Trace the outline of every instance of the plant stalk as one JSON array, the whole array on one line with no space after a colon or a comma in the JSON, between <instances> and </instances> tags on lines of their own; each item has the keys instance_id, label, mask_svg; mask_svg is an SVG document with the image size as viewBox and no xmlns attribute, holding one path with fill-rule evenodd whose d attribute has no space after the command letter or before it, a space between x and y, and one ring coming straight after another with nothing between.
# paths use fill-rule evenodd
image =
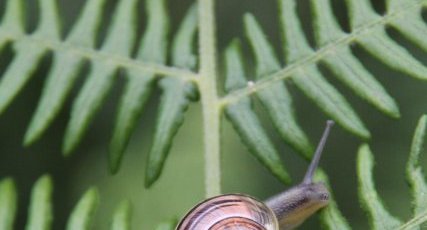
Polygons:
<instances>
[{"instance_id":1,"label":"plant stalk","mask_svg":"<svg viewBox=\"0 0 427 230\"><path fill-rule=\"evenodd\" d=\"M203 109L204 137L205 178L205 193L206 197L209 197L217 195L221 193L220 166L220 123L221 107L219 103L219 98L217 92L216 54L216 35L215 31L216 27L215 23L214 6L214 0L199 0L199 39L200 75L199 84L201 95L201 101Z\"/></svg>"}]
</instances>

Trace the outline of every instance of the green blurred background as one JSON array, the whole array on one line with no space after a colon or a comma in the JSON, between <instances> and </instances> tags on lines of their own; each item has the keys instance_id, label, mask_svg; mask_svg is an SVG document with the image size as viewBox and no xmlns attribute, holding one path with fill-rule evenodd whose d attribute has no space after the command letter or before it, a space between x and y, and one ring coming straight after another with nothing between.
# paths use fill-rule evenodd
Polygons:
<instances>
[{"instance_id":1,"label":"green blurred background","mask_svg":"<svg viewBox=\"0 0 427 230\"><path fill-rule=\"evenodd\" d=\"M51 54L46 56L28 84L0 119L0 179L11 175L16 181L19 193L19 211L16 229L24 229L31 186L44 173L50 173L54 180L54 229L62 229L72 208L85 190L94 185L100 189L101 200L93 229L106 229L113 210L122 199L129 199L133 205L133 217L132 224L134 229L152 229L159 222L179 217L204 196L202 137L203 133L202 126L201 108L199 103L191 104L183 125L176 137L162 175L156 184L150 189L144 189L143 182L147 153L150 147L161 92L157 90L152 94L126 152L119 173L113 176L108 173L106 153L117 106L125 81L123 73L118 74L117 81L106 102L94 120L84 140L74 155L66 159L61 156L62 136L69 117L72 98L76 95L90 67L88 63L80 74L80 79L64 109L40 141L28 148L22 148L23 135L37 104L52 58ZM376 159L375 178L379 193L393 214L407 220L410 216L410 196L404 179L405 165L414 128L420 115L427 111L427 85L402 74L390 70L355 45L352 50L363 63L383 84L390 94L394 96L400 107L401 119L395 120L386 117L352 94L349 89L342 85L323 67L327 77L351 102L372 133L372 138L369 143ZM355 164L355 156L361 141L336 125L329 139L321 165L328 174L339 206L354 229L367 229L367 221L358 204ZM234 192L245 193L264 199L287 188L266 171L247 151L229 123L223 118L222 133L222 184L224 193ZM280 43L276 1L270 0L218 0L216 7L218 27L217 33L220 52L234 36L243 38L242 14L252 12L258 19L281 56L282 47ZM297 110L298 119L314 145L318 141L327 118L292 85L291 90ZM257 102L255 106L264 125L281 154L284 163L291 173L296 184L302 177L308 164L284 144ZM59 0L64 35L68 32L85 0ZM192 1L188 0L169 0L172 35ZM298 0L298 9L309 40L313 45L313 34L311 30L309 0ZM392 30L388 30L391 36L427 65L427 56ZM38 17L37 1L27 0L27 12L28 31L34 31ZM335 13L344 29L349 31L344 1L333 0ZM0 54L0 73L4 72L14 55L12 46L8 45ZM102 41L116 0L109 0L98 40L98 47ZM139 35L143 33L145 22L144 6L142 0L139 6ZM317 218L312 218L299 229L318 229ZM378 13L384 12L384 2L372 0ZM247 43L243 41L248 64L253 62ZM0 1L0 16L4 11L5 1ZM427 166L427 158L422 157L422 165Z\"/></svg>"}]
</instances>

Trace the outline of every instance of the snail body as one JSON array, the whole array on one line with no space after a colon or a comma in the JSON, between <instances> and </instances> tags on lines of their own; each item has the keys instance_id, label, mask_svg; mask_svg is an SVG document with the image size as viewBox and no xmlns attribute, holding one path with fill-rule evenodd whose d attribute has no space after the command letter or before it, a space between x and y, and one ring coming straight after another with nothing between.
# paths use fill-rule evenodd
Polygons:
<instances>
[{"instance_id":1,"label":"snail body","mask_svg":"<svg viewBox=\"0 0 427 230\"><path fill-rule=\"evenodd\" d=\"M323 149L333 121L328 121L327 125L310 165L302 182L296 186L274 196L263 202L244 194L227 194L214 197L203 201L190 210L177 226L176 230L288 230L297 227L316 211L326 206L329 202L329 191L323 183L319 182L313 182L313 176L318 164Z\"/></svg>"}]
</instances>

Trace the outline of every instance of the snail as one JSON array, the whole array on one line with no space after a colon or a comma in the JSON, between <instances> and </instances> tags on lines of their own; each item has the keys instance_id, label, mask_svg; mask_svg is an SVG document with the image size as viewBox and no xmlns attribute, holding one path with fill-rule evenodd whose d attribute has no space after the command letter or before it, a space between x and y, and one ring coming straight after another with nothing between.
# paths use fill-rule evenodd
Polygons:
<instances>
[{"instance_id":1,"label":"snail","mask_svg":"<svg viewBox=\"0 0 427 230\"><path fill-rule=\"evenodd\" d=\"M329 193L325 185L321 182L313 182L313 175L318 166L319 160L331 128L335 122L328 120L323 134L302 182L299 184L262 202L250 196L242 194L226 194L213 197L203 201L197 205L187 213L177 226L176 230L285 230L292 229L298 226L310 216L320 209L328 205L329 199Z\"/></svg>"}]
</instances>

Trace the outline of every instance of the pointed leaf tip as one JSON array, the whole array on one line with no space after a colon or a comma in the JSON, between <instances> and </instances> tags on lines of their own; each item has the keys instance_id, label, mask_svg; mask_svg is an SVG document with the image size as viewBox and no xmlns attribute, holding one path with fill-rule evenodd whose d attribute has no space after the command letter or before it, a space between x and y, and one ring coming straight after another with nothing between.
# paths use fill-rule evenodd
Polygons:
<instances>
[{"instance_id":1,"label":"pointed leaf tip","mask_svg":"<svg viewBox=\"0 0 427 230\"><path fill-rule=\"evenodd\" d=\"M137 71L128 71L128 81L124 92L122 96L115 123L113 134L111 138L109 149L109 162L110 172L114 174L118 172L125 151L138 120L144 109L145 104L151 94L155 77L155 75L150 73L141 73ZM137 59L147 62L162 64L166 61L167 45L167 38L169 31L169 21L166 4L164 0L150 0L146 2L146 12L148 16L148 23L140 44L137 54Z\"/></svg>"},{"instance_id":2,"label":"pointed leaf tip","mask_svg":"<svg viewBox=\"0 0 427 230\"><path fill-rule=\"evenodd\" d=\"M52 192L53 188L51 177L48 175L44 175L38 179L32 189L30 205L27 224L26 226L26 230L30 230L49 229L51 228L51 223L53 219L52 200Z\"/></svg>"},{"instance_id":3,"label":"pointed leaf tip","mask_svg":"<svg viewBox=\"0 0 427 230\"><path fill-rule=\"evenodd\" d=\"M0 180L0 229L8 230L12 230L13 228L14 223L16 214L17 206L17 197L16 186L14 180L11 178L7 177L7 178Z\"/></svg>"},{"instance_id":4,"label":"pointed leaf tip","mask_svg":"<svg viewBox=\"0 0 427 230\"><path fill-rule=\"evenodd\" d=\"M131 205L129 200L123 200L116 209L114 213L110 229L113 230L128 230L130 229L131 221L131 214L132 210Z\"/></svg>"},{"instance_id":5,"label":"pointed leaf tip","mask_svg":"<svg viewBox=\"0 0 427 230\"><path fill-rule=\"evenodd\" d=\"M145 187L150 187L159 178L161 174L175 136L184 121L185 115L190 103L198 98L198 89L194 83L177 79L167 78L162 78L158 84L162 90L162 93L153 141L148 157L146 169L145 183ZM190 69L194 69L196 64L193 59L195 55L193 46L195 38L197 26L197 15L193 4L190 8L181 23L177 32L173 39L172 56L172 64L181 68Z\"/></svg>"},{"instance_id":6,"label":"pointed leaf tip","mask_svg":"<svg viewBox=\"0 0 427 230\"><path fill-rule=\"evenodd\" d=\"M300 90L322 110L326 114L336 121L337 123L350 132L364 139L370 139L370 133L364 124L345 98L339 91L324 78L316 65L312 65L310 66L306 66L304 69L300 68L292 78L292 80Z\"/></svg>"},{"instance_id":7,"label":"pointed leaf tip","mask_svg":"<svg viewBox=\"0 0 427 230\"><path fill-rule=\"evenodd\" d=\"M156 181L160 175L160 172L157 170L148 170L147 168L146 173L146 174L144 182L144 187L146 188L150 188Z\"/></svg>"},{"instance_id":8,"label":"pointed leaf tip","mask_svg":"<svg viewBox=\"0 0 427 230\"><path fill-rule=\"evenodd\" d=\"M99 193L96 187L91 187L93 188L88 189L82 197L74 208L68 220L66 230L86 230L90 229L90 225L92 221L97 207L99 203Z\"/></svg>"}]
</instances>

